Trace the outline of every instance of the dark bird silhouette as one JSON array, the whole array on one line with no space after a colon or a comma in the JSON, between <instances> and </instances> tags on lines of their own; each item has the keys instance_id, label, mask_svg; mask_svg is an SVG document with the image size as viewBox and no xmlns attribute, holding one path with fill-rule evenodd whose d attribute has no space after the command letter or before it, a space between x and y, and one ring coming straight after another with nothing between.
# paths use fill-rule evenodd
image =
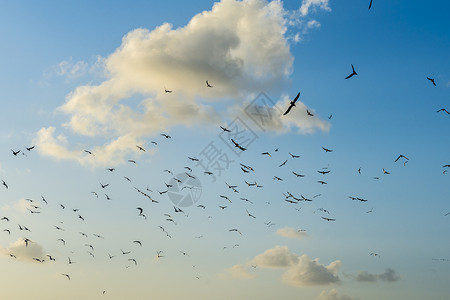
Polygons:
<instances>
[{"instance_id":1,"label":"dark bird silhouette","mask_svg":"<svg viewBox=\"0 0 450 300\"><path fill-rule=\"evenodd\" d=\"M129 159L128 162L135 164L136 164L136 161L135 160Z\"/></svg>"},{"instance_id":2,"label":"dark bird silhouette","mask_svg":"<svg viewBox=\"0 0 450 300\"><path fill-rule=\"evenodd\" d=\"M235 229L229 229L230 232L234 232L232 231L237 232L241 235L243 234L239 231L239 230L234 228Z\"/></svg>"},{"instance_id":3,"label":"dark bird silhouette","mask_svg":"<svg viewBox=\"0 0 450 300\"><path fill-rule=\"evenodd\" d=\"M287 162L289 160L286 159L283 163L278 166L280 167L284 166Z\"/></svg>"},{"instance_id":4,"label":"dark bird silhouette","mask_svg":"<svg viewBox=\"0 0 450 300\"><path fill-rule=\"evenodd\" d=\"M164 86L165 93L171 93L174 91L170 90L167 90Z\"/></svg>"},{"instance_id":5,"label":"dark bird silhouette","mask_svg":"<svg viewBox=\"0 0 450 300\"><path fill-rule=\"evenodd\" d=\"M66 277L66 279L67 277L69 281L70 280L70 276L67 274L60 274Z\"/></svg>"},{"instance_id":6,"label":"dark bird silhouette","mask_svg":"<svg viewBox=\"0 0 450 300\"><path fill-rule=\"evenodd\" d=\"M306 111L308 116L312 116L311 117L315 115L313 114L307 109Z\"/></svg>"},{"instance_id":7,"label":"dark bird silhouette","mask_svg":"<svg viewBox=\"0 0 450 300\"><path fill-rule=\"evenodd\" d=\"M346 79L348 79L354 76L354 75L358 75L355 70L353 65L351 65L352 67L352 73L345 78Z\"/></svg>"},{"instance_id":8,"label":"dark bird silhouette","mask_svg":"<svg viewBox=\"0 0 450 300\"><path fill-rule=\"evenodd\" d=\"M172 137L168 135L163 133L163 134L160 135L166 138L166 139L170 139Z\"/></svg>"},{"instance_id":9,"label":"dark bird silhouette","mask_svg":"<svg viewBox=\"0 0 450 300\"><path fill-rule=\"evenodd\" d=\"M323 219L327 221L335 221L337 220L332 218L320 217Z\"/></svg>"},{"instance_id":10,"label":"dark bird silhouette","mask_svg":"<svg viewBox=\"0 0 450 300\"><path fill-rule=\"evenodd\" d=\"M264 155L268 155L270 158L271 156L269 152L264 152L260 154Z\"/></svg>"},{"instance_id":11,"label":"dark bird silhouette","mask_svg":"<svg viewBox=\"0 0 450 300\"><path fill-rule=\"evenodd\" d=\"M395 162L396 162L401 158L406 158L404 159L408 160L410 159L405 156L401 154L396 158Z\"/></svg>"},{"instance_id":12,"label":"dark bird silhouette","mask_svg":"<svg viewBox=\"0 0 450 300\"><path fill-rule=\"evenodd\" d=\"M370 0L369 6L368 9L370 10L372 5L372 1L374 0Z\"/></svg>"},{"instance_id":13,"label":"dark bird silhouette","mask_svg":"<svg viewBox=\"0 0 450 300\"><path fill-rule=\"evenodd\" d=\"M112 172L116 169L114 168L107 168L106 170L110 171L111 172Z\"/></svg>"},{"instance_id":14,"label":"dark bird silhouette","mask_svg":"<svg viewBox=\"0 0 450 300\"><path fill-rule=\"evenodd\" d=\"M248 149L244 148L241 146L236 142L232 139L231 140L235 146L237 148L238 148L243 151L247 150Z\"/></svg>"},{"instance_id":15,"label":"dark bird silhouette","mask_svg":"<svg viewBox=\"0 0 450 300\"><path fill-rule=\"evenodd\" d=\"M436 86L435 79L427 77L426 78L430 81L431 81L434 86Z\"/></svg>"},{"instance_id":16,"label":"dark bird silhouette","mask_svg":"<svg viewBox=\"0 0 450 300\"><path fill-rule=\"evenodd\" d=\"M330 173L330 171L318 171L319 173L324 175Z\"/></svg>"},{"instance_id":17,"label":"dark bird silhouette","mask_svg":"<svg viewBox=\"0 0 450 300\"><path fill-rule=\"evenodd\" d=\"M323 147L321 148L326 152L332 152L333 150Z\"/></svg>"},{"instance_id":18,"label":"dark bird silhouette","mask_svg":"<svg viewBox=\"0 0 450 300\"><path fill-rule=\"evenodd\" d=\"M230 130L224 127L220 126L221 129L225 132L232 132Z\"/></svg>"},{"instance_id":19,"label":"dark bird silhouette","mask_svg":"<svg viewBox=\"0 0 450 300\"><path fill-rule=\"evenodd\" d=\"M9 188L7 184L3 179L2 181L3 187L4 185L7 190Z\"/></svg>"},{"instance_id":20,"label":"dark bird silhouette","mask_svg":"<svg viewBox=\"0 0 450 300\"><path fill-rule=\"evenodd\" d=\"M26 147L26 150L29 151L33 150L35 147L36 146L32 146L30 147Z\"/></svg>"},{"instance_id":21,"label":"dark bird silhouette","mask_svg":"<svg viewBox=\"0 0 450 300\"><path fill-rule=\"evenodd\" d=\"M96 156L92 153L92 152L88 150L84 150L84 152L88 153L88 154Z\"/></svg>"},{"instance_id":22,"label":"dark bird silhouette","mask_svg":"<svg viewBox=\"0 0 450 300\"><path fill-rule=\"evenodd\" d=\"M213 86L209 84L208 80L206 80L206 85L208 88L212 88Z\"/></svg>"},{"instance_id":23,"label":"dark bird silhouette","mask_svg":"<svg viewBox=\"0 0 450 300\"><path fill-rule=\"evenodd\" d=\"M256 217L248 212L248 210L246 210L247 213L249 217L255 218L256 220Z\"/></svg>"},{"instance_id":24,"label":"dark bird silhouette","mask_svg":"<svg viewBox=\"0 0 450 300\"><path fill-rule=\"evenodd\" d=\"M296 106L296 104L295 104L298 99L300 95L300 91L295 98L291 101L290 100L290 104L289 106L283 115L287 115L294 106Z\"/></svg>"},{"instance_id":25,"label":"dark bird silhouette","mask_svg":"<svg viewBox=\"0 0 450 300\"><path fill-rule=\"evenodd\" d=\"M64 244L62 245L65 245L65 240L61 238L56 241L60 241Z\"/></svg>"},{"instance_id":26,"label":"dark bird silhouette","mask_svg":"<svg viewBox=\"0 0 450 300\"><path fill-rule=\"evenodd\" d=\"M6 229L3 230L3 231L8 233L10 235L11 234L10 230Z\"/></svg>"},{"instance_id":27,"label":"dark bird silhouette","mask_svg":"<svg viewBox=\"0 0 450 300\"><path fill-rule=\"evenodd\" d=\"M297 177L303 177L306 175L295 173L297 172L292 171L293 174Z\"/></svg>"},{"instance_id":28,"label":"dark bird silhouette","mask_svg":"<svg viewBox=\"0 0 450 300\"><path fill-rule=\"evenodd\" d=\"M449 112L444 108L439 109L437 112L441 112L442 111L448 114L450 114L450 112Z\"/></svg>"},{"instance_id":29,"label":"dark bird silhouette","mask_svg":"<svg viewBox=\"0 0 450 300\"><path fill-rule=\"evenodd\" d=\"M21 151L22 150L15 151L11 149L12 152L14 156L17 156Z\"/></svg>"},{"instance_id":30,"label":"dark bird silhouette","mask_svg":"<svg viewBox=\"0 0 450 300\"><path fill-rule=\"evenodd\" d=\"M140 150L144 152L146 152L146 150L142 147L138 145L135 146Z\"/></svg>"},{"instance_id":31,"label":"dark bird silhouette","mask_svg":"<svg viewBox=\"0 0 450 300\"><path fill-rule=\"evenodd\" d=\"M100 183L101 187L104 188L108 187L110 185L108 184L104 184Z\"/></svg>"},{"instance_id":32,"label":"dark bird silhouette","mask_svg":"<svg viewBox=\"0 0 450 300\"><path fill-rule=\"evenodd\" d=\"M138 244L140 246L142 246L142 242L138 240L134 240L136 241L133 241L133 243Z\"/></svg>"},{"instance_id":33,"label":"dark bird silhouette","mask_svg":"<svg viewBox=\"0 0 450 300\"><path fill-rule=\"evenodd\" d=\"M301 156L299 155L295 155L289 152L290 156L293 158L298 158Z\"/></svg>"}]
</instances>

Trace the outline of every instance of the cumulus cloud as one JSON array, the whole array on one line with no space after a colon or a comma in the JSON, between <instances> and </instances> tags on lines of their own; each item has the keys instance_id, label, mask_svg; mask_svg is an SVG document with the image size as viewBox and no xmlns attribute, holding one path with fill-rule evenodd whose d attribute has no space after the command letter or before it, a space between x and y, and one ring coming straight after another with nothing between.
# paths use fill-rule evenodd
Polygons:
<instances>
[{"instance_id":1,"label":"cumulus cloud","mask_svg":"<svg viewBox=\"0 0 450 300\"><path fill-rule=\"evenodd\" d=\"M355 298L345 295L340 295L338 291L336 289L332 289L328 291L322 291L321 294L314 300L356 300L360 298Z\"/></svg>"},{"instance_id":2,"label":"cumulus cloud","mask_svg":"<svg viewBox=\"0 0 450 300\"><path fill-rule=\"evenodd\" d=\"M307 255L301 255L297 263L289 268L287 272L283 276L283 280L287 283L291 285L298 286L306 286L327 285L332 283L336 283L340 282L340 278L336 275L341 265L341 261L335 261L331 263L327 266L320 264L318 259L310 260Z\"/></svg>"},{"instance_id":3,"label":"cumulus cloud","mask_svg":"<svg viewBox=\"0 0 450 300\"><path fill-rule=\"evenodd\" d=\"M135 144L162 131L168 131L175 126L202 126L220 123L222 119L230 119L229 110L220 109L224 106L230 107L242 105L248 96L263 90L287 87L292 69L293 58L286 35L287 25L286 13L280 1L250 0L224 0L214 4L213 9L195 15L185 27L176 28L166 23L152 30L140 28L131 31L123 37L121 45L109 56L100 60L105 80L97 84L79 86L67 96L64 104L57 110L69 116L69 120L62 125L65 130L87 138L104 137L103 145L95 145L102 154L87 162L102 165L122 162L125 155L131 153ZM65 137L52 126L40 130L35 140L40 152L49 156L86 162L79 154L79 149L71 151ZM301 133L310 133L316 130L328 130L329 125L317 118L307 118L302 114L306 106L299 101L297 109L283 119L278 114L268 129L278 132L297 130ZM72 63L64 62L59 65L60 74L79 74L87 68L83 62ZM327 1L305 1L302 5L306 13L313 7L328 8ZM286 105L289 100L285 97L276 104ZM205 87L207 79L213 88ZM168 94L165 89L172 91Z\"/></svg>"},{"instance_id":4,"label":"cumulus cloud","mask_svg":"<svg viewBox=\"0 0 450 300\"><path fill-rule=\"evenodd\" d=\"M311 286L326 285L341 282L337 274L341 266L341 262L338 260L334 261L327 266L320 264L318 259L311 260L306 254L300 256L292 252L285 246L277 246L267 250L261 254L257 255L250 263L259 266L257 267L276 269L288 269L283 275L282 280L287 284L300 287L307 286Z\"/></svg>"},{"instance_id":5,"label":"cumulus cloud","mask_svg":"<svg viewBox=\"0 0 450 300\"><path fill-rule=\"evenodd\" d=\"M296 239L302 239L309 236L305 231L303 231L297 230L291 227L285 227L277 230L276 233L277 234L284 237Z\"/></svg>"},{"instance_id":6,"label":"cumulus cloud","mask_svg":"<svg viewBox=\"0 0 450 300\"><path fill-rule=\"evenodd\" d=\"M43 260L45 259L45 255L42 246L35 242L29 242L27 247L24 239L20 238L5 248L0 246L0 253L6 256L14 255L17 260L25 261L30 262L38 262L32 258Z\"/></svg>"},{"instance_id":7,"label":"cumulus cloud","mask_svg":"<svg viewBox=\"0 0 450 300\"><path fill-rule=\"evenodd\" d=\"M393 282L397 281L401 278L400 277L396 272L396 271L390 268L387 268L383 273L377 274L373 274L369 273L366 271L362 271L358 273L355 279L360 282L375 282L379 280L381 281L388 282Z\"/></svg>"}]
</instances>

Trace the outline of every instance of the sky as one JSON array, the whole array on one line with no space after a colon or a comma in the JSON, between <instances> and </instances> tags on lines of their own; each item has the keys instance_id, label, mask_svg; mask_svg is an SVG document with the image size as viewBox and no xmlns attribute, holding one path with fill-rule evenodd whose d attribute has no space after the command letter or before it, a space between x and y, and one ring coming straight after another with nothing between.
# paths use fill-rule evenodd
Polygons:
<instances>
[{"instance_id":1,"label":"sky","mask_svg":"<svg viewBox=\"0 0 450 300\"><path fill-rule=\"evenodd\" d=\"M3 42L0 51L1 108L0 113L0 252L2 297L9 299L299 299L309 300L448 299L450 271L450 205L449 172L450 86L450 20L447 15L450 4L444 1L375 1L362 1L304 0L300 1L226 0L203 1L101 1L53 2L1 1L0 30Z\"/></svg>"}]
</instances>

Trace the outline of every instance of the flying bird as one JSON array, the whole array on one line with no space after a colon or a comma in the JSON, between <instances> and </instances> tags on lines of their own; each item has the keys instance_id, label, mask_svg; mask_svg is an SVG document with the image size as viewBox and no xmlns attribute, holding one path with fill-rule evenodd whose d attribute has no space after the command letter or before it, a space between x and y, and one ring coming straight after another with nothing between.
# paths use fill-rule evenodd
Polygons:
<instances>
[{"instance_id":1,"label":"flying bird","mask_svg":"<svg viewBox=\"0 0 450 300\"><path fill-rule=\"evenodd\" d=\"M243 151L247 150L248 149L244 148L241 146L236 142L232 139L231 140L235 146L237 148L238 148Z\"/></svg>"},{"instance_id":2,"label":"flying bird","mask_svg":"<svg viewBox=\"0 0 450 300\"><path fill-rule=\"evenodd\" d=\"M395 162L396 162L401 158L406 158L404 159L408 160L410 159L405 156L401 154L396 158Z\"/></svg>"},{"instance_id":3,"label":"flying bird","mask_svg":"<svg viewBox=\"0 0 450 300\"><path fill-rule=\"evenodd\" d=\"M348 79L355 75L358 75L355 70L353 65L351 65L352 67L352 73L345 78L346 79Z\"/></svg>"},{"instance_id":4,"label":"flying bird","mask_svg":"<svg viewBox=\"0 0 450 300\"><path fill-rule=\"evenodd\" d=\"M442 111L448 114L450 114L450 112L449 112L444 108L439 109L437 112L441 112Z\"/></svg>"},{"instance_id":5,"label":"flying bird","mask_svg":"<svg viewBox=\"0 0 450 300\"><path fill-rule=\"evenodd\" d=\"M290 111L292 108L292 107L296 106L295 104L298 99L300 95L300 91L295 98L291 101L290 100L290 104L289 106L283 115L287 115Z\"/></svg>"},{"instance_id":6,"label":"flying bird","mask_svg":"<svg viewBox=\"0 0 450 300\"><path fill-rule=\"evenodd\" d=\"M224 127L220 126L221 129L225 132L232 132L230 130Z\"/></svg>"},{"instance_id":7,"label":"flying bird","mask_svg":"<svg viewBox=\"0 0 450 300\"><path fill-rule=\"evenodd\" d=\"M370 0L369 6L368 9L370 10L372 5L372 1L374 0Z\"/></svg>"},{"instance_id":8,"label":"flying bird","mask_svg":"<svg viewBox=\"0 0 450 300\"><path fill-rule=\"evenodd\" d=\"M331 152L334 150L330 149L327 148L323 147L322 147L322 149L326 152Z\"/></svg>"},{"instance_id":9,"label":"flying bird","mask_svg":"<svg viewBox=\"0 0 450 300\"><path fill-rule=\"evenodd\" d=\"M286 159L283 163L278 166L280 167L284 166L287 162L289 160Z\"/></svg>"},{"instance_id":10,"label":"flying bird","mask_svg":"<svg viewBox=\"0 0 450 300\"><path fill-rule=\"evenodd\" d=\"M206 84L208 88L212 88L213 86L209 84L208 80L206 80Z\"/></svg>"},{"instance_id":11,"label":"flying bird","mask_svg":"<svg viewBox=\"0 0 450 300\"><path fill-rule=\"evenodd\" d=\"M436 86L435 79L427 77L426 78L430 81L431 81L434 86Z\"/></svg>"},{"instance_id":12,"label":"flying bird","mask_svg":"<svg viewBox=\"0 0 450 300\"><path fill-rule=\"evenodd\" d=\"M337 220L332 218L320 217L323 219L327 221L335 221Z\"/></svg>"},{"instance_id":13,"label":"flying bird","mask_svg":"<svg viewBox=\"0 0 450 300\"><path fill-rule=\"evenodd\" d=\"M88 154L96 156L92 153L92 152L88 150L84 150L84 152L88 153Z\"/></svg>"}]
</instances>

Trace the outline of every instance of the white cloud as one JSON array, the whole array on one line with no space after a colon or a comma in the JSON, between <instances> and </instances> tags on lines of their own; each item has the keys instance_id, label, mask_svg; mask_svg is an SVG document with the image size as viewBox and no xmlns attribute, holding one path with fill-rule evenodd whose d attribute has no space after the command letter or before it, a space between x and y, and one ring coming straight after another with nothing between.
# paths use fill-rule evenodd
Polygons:
<instances>
[{"instance_id":1,"label":"white cloud","mask_svg":"<svg viewBox=\"0 0 450 300\"><path fill-rule=\"evenodd\" d=\"M327 11L331 11L331 9L328 4L329 1L327 0L303 0L302 3L302 4L299 10L302 15L305 16L309 14L310 9L315 9L319 8Z\"/></svg>"},{"instance_id":2,"label":"white cloud","mask_svg":"<svg viewBox=\"0 0 450 300\"><path fill-rule=\"evenodd\" d=\"M11 254L15 256L17 260L32 262L38 262L32 258L43 260L45 259L45 255L42 247L37 243L33 241L28 243L28 247L22 238L20 238L5 248L0 246L0 254L7 256Z\"/></svg>"},{"instance_id":3,"label":"white cloud","mask_svg":"<svg viewBox=\"0 0 450 300\"><path fill-rule=\"evenodd\" d=\"M292 70L293 58L286 36L287 26L286 12L280 1L250 0L224 0L215 4L211 10L200 13L193 17L187 25L176 29L166 23L152 30L141 28L133 30L123 37L121 46L110 55L95 64L97 72L105 76L105 80L99 84L79 86L66 97L66 102L57 109L71 119L62 126L71 132L88 138L99 137L106 138L102 146L94 145L102 153L93 160L84 160L79 157L79 150L69 150L72 146L66 143L62 135L55 136L57 130L53 127L41 128L36 138L36 143L43 154L62 159L71 159L101 165L122 162L125 154L129 154L137 142L163 131L168 132L173 126L202 126L219 123L234 116L227 115L230 110L219 109L218 103L240 107L250 94L275 87L287 87ZM292 129L302 133L310 133L316 130L328 130L329 125L317 118L306 119L302 114L305 110L305 104L298 102L298 107L289 115L282 119L278 114L269 130L286 132ZM59 74L80 74L89 67L83 62L69 62L59 64ZM328 9L327 1L304 1L302 7L306 11L315 7ZM214 88L206 88L206 79ZM287 105L287 97L278 104ZM173 93L165 93L167 88ZM100 66L104 72L98 72Z\"/></svg>"},{"instance_id":4,"label":"white cloud","mask_svg":"<svg viewBox=\"0 0 450 300\"><path fill-rule=\"evenodd\" d=\"M256 277L256 275L250 272L248 269L241 265L234 265L234 266L226 270L227 274L231 277L237 279L251 279Z\"/></svg>"},{"instance_id":5,"label":"white cloud","mask_svg":"<svg viewBox=\"0 0 450 300\"><path fill-rule=\"evenodd\" d=\"M332 289L328 291L322 291L320 295L314 300L356 300L359 298L355 298L345 295L340 295L338 291L336 289Z\"/></svg>"},{"instance_id":6,"label":"white cloud","mask_svg":"<svg viewBox=\"0 0 450 300\"><path fill-rule=\"evenodd\" d=\"M340 281L339 277L336 275L341 265L341 261L335 261L331 263L327 266L320 264L318 259L310 260L307 255L303 255L299 257L297 264L289 268L287 272L283 276L283 280L287 283L296 286L307 286L326 285L334 283L339 283Z\"/></svg>"},{"instance_id":7,"label":"white cloud","mask_svg":"<svg viewBox=\"0 0 450 300\"><path fill-rule=\"evenodd\" d=\"M286 228L281 228L276 231L277 234L284 237L296 239L302 239L309 236L305 231L300 231L295 229L291 227L284 227Z\"/></svg>"},{"instance_id":8,"label":"white cloud","mask_svg":"<svg viewBox=\"0 0 450 300\"><path fill-rule=\"evenodd\" d=\"M251 262L259 267L268 268L286 268L290 267L294 265L298 262L298 256L290 251L287 246L278 246L267 250L261 254L257 255Z\"/></svg>"},{"instance_id":9,"label":"white cloud","mask_svg":"<svg viewBox=\"0 0 450 300\"><path fill-rule=\"evenodd\" d=\"M302 255L300 256L292 252L285 246L277 246L267 250L261 254L257 255L250 263L262 268L269 268L276 269L283 268L288 270L282 276L283 282L290 285L302 287L305 286L309 286L326 285L341 282L337 274L341 266L341 261L337 260L332 262L327 266L320 264L318 259L311 260L307 255Z\"/></svg>"}]
</instances>

